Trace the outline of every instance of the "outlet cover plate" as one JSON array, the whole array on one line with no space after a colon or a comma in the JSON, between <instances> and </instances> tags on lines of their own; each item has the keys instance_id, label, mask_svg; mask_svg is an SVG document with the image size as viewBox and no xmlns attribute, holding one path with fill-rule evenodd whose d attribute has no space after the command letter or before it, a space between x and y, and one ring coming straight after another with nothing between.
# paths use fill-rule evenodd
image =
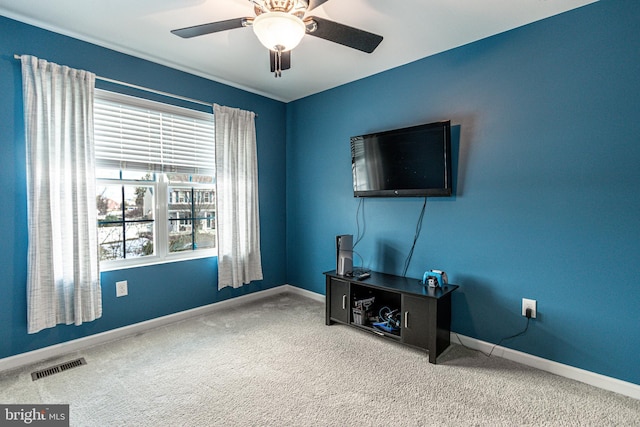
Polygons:
<instances>
[{"instance_id":1,"label":"outlet cover plate","mask_svg":"<svg viewBox=\"0 0 640 427\"><path fill-rule=\"evenodd\" d=\"M120 281L116 282L116 297L120 297L129 295L128 294L128 285L127 281Z\"/></svg>"}]
</instances>

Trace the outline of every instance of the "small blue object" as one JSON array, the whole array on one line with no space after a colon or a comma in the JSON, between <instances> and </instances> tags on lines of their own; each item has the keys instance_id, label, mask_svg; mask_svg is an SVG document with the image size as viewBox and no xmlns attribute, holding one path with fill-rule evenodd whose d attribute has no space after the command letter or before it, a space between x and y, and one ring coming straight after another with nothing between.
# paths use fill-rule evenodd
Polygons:
<instances>
[{"instance_id":1,"label":"small blue object","mask_svg":"<svg viewBox=\"0 0 640 427\"><path fill-rule=\"evenodd\" d=\"M390 333L397 331L397 329L392 326L387 322L376 322L374 323L373 324L374 328L377 328Z\"/></svg>"},{"instance_id":2,"label":"small blue object","mask_svg":"<svg viewBox=\"0 0 640 427\"><path fill-rule=\"evenodd\" d=\"M423 285L426 285L430 287L439 287L447 285L448 281L447 274L440 270L428 270L424 273L422 281Z\"/></svg>"}]
</instances>

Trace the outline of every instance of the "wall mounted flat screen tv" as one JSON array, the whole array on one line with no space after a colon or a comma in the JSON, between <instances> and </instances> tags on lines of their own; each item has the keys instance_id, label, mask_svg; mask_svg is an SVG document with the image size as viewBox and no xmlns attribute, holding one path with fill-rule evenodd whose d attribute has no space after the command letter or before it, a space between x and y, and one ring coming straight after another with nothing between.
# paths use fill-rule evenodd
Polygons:
<instances>
[{"instance_id":1,"label":"wall mounted flat screen tv","mask_svg":"<svg viewBox=\"0 0 640 427\"><path fill-rule=\"evenodd\" d=\"M452 195L451 137L450 120L352 137L350 138L352 163L354 197L410 197L433 196L443 197Z\"/></svg>"}]
</instances>

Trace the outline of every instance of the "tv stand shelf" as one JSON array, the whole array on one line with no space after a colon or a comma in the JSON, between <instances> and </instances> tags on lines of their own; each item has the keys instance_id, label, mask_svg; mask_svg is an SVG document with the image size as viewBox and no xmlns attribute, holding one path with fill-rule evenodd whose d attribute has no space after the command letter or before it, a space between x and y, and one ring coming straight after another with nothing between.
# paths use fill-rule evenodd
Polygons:
<instances>
[{"instance_id":1,"label":"tv stand shelf","mask_svg":"<svg viewBox=\"0 0 640 427\"><path fill-rule=\"evenodd\" d=\"M430 363L436 363L436 358L450 345L451 301L451 293L459 286L450 284L443 287L431 288L423 285L419 279L398 276L372 271L370 277L362 280L355 277L339 275L334 271L325 272L326 280L326 324L339 323L363 330L406 345L428 351ZM399 324L397 328L386 328L373 325L383 320L378 318L380 313L392 312L395 320Z\"/></svg>"}]
</instances>

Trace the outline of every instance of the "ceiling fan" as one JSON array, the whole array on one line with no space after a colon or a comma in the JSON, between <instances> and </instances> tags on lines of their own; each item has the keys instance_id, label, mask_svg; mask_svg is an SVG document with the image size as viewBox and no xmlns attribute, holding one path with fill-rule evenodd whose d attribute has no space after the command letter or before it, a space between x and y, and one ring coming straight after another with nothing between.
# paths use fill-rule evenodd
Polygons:
<instances>
[{"instance_id":1,"label":"ceiling fan","mask_svg":"<svg viewBox=\"0 0 640 427\"><path fill-rule=\"evenodd\" d=\"M252 26L255 33L262 44L269 49L271 71L277 77L281 77L282 71L291 68L291 49L297 46L305 34L317 37L368 53L373 53L384 37L322 18L310 16L304 17L307 13L329 0L248 0L254 4L255 17L249 17L237 18L209 23L174 30L170 32L184 38L189 38L243 27Z\"/></svg>"}]
</instances>

